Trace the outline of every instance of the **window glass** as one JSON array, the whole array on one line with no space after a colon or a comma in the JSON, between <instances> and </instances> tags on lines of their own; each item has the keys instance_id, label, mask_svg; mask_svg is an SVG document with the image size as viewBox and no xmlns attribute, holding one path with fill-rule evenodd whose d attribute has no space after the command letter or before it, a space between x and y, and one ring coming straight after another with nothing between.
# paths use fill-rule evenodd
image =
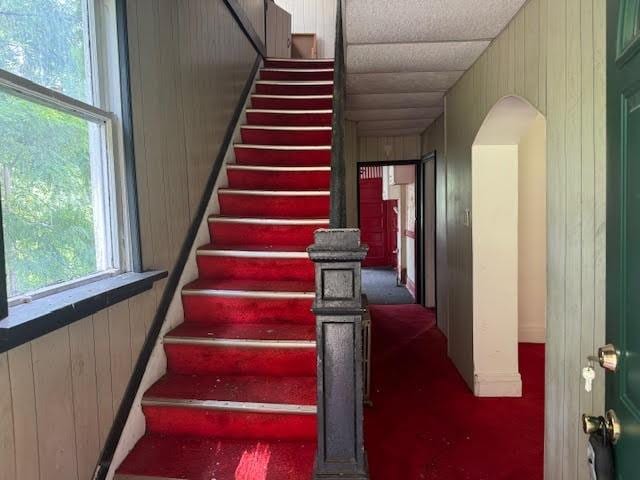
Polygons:
<instances>
[{"instance_id":1,"label":"window glass","mask_svg":"<svg viewBox=\"0 0 640 480\"><path fill-rule=\"evenodd\" d=\"M13 297L46 287L115 268L112 219L109 196L109 174L104 147L105 129L103 124L89 121L0 91L0 181L6 262L8 297Z\"/></svg>"},{"instance_id":2,"label":"window glass","mask_svg":"<svg viewBox=\"0 0 640 480\"><path fill-rule=\"evenodd\" d=\"M91 85L91 60L89 38L87 0L0 0L0 68L54 90L88 103L92 103Z\"/></svg>"}]
</instances>

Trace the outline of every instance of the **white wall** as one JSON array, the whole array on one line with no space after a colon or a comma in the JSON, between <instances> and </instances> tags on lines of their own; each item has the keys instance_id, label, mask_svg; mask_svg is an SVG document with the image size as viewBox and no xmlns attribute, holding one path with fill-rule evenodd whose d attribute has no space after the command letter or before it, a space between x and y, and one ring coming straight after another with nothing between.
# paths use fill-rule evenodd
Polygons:
<instances>
[{"instance_id":1,"label":"white wall","mask_svg":"<svg viewBox=\"0 0 640 480\"><path fill-rule=\"evenodd\" d=\"M518 145L475 145L473 149L472 174L472 218L473 226L472 239L473 261L473 317L474 393L478 396L520 396L522 389L521 379L518 370L518 180Z\"/></svg>"},{"instance_id":2,"label":"white wall","mask_svg":"<svg viewBox=\"0 0 640 480\"><path fill-rule=\"evenodd\" d=\"M336 0L276 0L277 4L292 14L292 33L316 33L317 37L317 54L318 58L334 58L336 10Z\"/></svg>"},{"instance_id":3,"label":"white wall","mask_svg":"<svg viewBox=\"0 0 640 480\"><path fill-rule=\"evenodd\" d=\"M403 242L406 253L407 287L415 298L416 294L415 287L416 277L416 244L415 240L416 218L416 209L415 182L402 186L406 193L406 205L404 209L405 223L405 232L403 232Z\"/></svg>"},{"instance_id":4,"label":"white wall","mask_svg":"<svg viewBox=\"0 0 640 480\"><path fill-rule=\"evenodd\" d=\"M519 252L518 304L519 342L545 343L546 330L546 171L546 159L545 150L546 140L545 121L543 116L538 113L529 130L521 140L518 147L519 181L519 222L518 226Z\"/></svg>"}]
</instances>

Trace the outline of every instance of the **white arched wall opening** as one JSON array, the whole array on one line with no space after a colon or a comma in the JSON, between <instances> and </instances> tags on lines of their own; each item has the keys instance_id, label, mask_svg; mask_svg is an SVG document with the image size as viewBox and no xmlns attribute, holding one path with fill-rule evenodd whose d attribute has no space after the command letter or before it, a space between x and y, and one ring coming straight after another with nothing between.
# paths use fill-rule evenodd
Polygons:
<instances>
[{"instance_id":1,"label":"white arched wall opening","mask_svg":"<svg viewBox=\"0 0 640 480\"><path fill-rule=\"evenodd\" d=\"M518 342L545 343L546 329L546 119L532 106L520 97L508 96L499 100L486 117L472 146L472 196L473 306L474 392L477 396L522 396L522 383L518 366Z\"/></svg>"}]
</instances>

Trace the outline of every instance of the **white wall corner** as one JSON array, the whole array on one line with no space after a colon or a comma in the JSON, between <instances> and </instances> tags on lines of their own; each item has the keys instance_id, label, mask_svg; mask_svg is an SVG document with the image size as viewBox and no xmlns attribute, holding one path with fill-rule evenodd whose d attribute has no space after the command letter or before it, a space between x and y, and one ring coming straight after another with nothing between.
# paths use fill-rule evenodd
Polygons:
<instances>
[{"instance_id":1,"label":"white wall corner","mask_svg":"<svg viewBox=\"0 0 640 480\"><path fill-rule=\"evenodd\" d=\"M520 374L516 373L506 373L486 374L476 373L474 376L474 395L478 397L522 397L522 382Z\"/></svg>"}]
</instances>

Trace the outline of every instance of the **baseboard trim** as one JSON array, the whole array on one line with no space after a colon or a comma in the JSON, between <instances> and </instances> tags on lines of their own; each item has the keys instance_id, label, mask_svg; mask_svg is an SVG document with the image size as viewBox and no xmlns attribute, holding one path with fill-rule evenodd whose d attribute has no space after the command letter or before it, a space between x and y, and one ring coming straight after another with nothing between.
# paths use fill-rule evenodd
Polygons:
<instances>
[{"instance_id":1,"label":"baseboard trim","mask_svg":"<svg viewBox=\"0 0 640 480\"><path fill-rule=\"evenodd\" d=\"M533 343L542 344L546 343L546 326L538 326L520 325L518 331L518 341L521 343Z\"/></svg>"},{"instance_id":2,"label":"baseboard trim","mask_svg":"<svg viewBox=\"0 0 640 480\"><path fill-rule=\"evenodd\" d=\"M474 374L474 395L480 397L522 397L522 381L519 373L500 373L498 374Z\"/></svg>"}]
</instances>

